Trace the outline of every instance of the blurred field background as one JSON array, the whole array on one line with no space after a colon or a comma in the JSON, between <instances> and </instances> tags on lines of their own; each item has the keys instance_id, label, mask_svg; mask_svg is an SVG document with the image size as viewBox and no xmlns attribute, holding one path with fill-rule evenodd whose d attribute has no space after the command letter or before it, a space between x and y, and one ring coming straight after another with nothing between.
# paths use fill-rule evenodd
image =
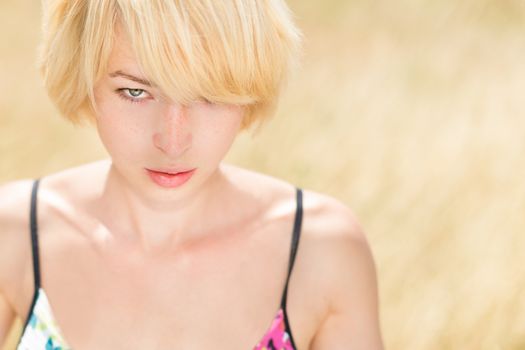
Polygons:
<instances>
[{"instance_id":1,"label":"blurred field background","mask_svg":"<svg viewBox=\"0 0 525 350\"><path fill-rule=\"evenodd\" d=\"M393 350L437 349L525 349L525 2L518 0L367 0L294 0L289 2L305 35L303 66L284 96L278 115L258 136L242 135L226 160L286 179L298 185L331 194L352 206L368 235L378 268L382 328L386 347ZM0 11L0 182L26 177L36 177L106 156L93 131L72 127L59 118L44 93L33 61L40 33L40 0L1 0Z\"/></svg>"}]
</instances>

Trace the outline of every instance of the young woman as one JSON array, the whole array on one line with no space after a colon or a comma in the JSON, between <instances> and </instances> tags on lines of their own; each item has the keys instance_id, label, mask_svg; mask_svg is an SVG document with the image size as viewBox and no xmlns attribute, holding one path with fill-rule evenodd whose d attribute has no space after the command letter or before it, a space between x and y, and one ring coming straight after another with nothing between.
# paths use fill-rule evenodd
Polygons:
<instances>
[{"instance_id":1,"label":"young woman","mask_svg":"<svg viewBox=\"0 0 525 350\"><path fill-rule=\"evenodd\" d=\"M365 237L350 209L332 197L294 186L282 180L224 163L223 159L238 133L268 119L273 113L282 86L295 59L300 36L283 0L135 0L48 0L44 2L44 40L41 49L41 68L47 92L61 113L72 122L88 121L95 125L110 158L39 178L15 181L0 186L0 344L18 315L25 323L17 349L127 349L297 349L304 350L383 349L379 327L376 275L373 259Z\"/></svg>"}]
</instances>

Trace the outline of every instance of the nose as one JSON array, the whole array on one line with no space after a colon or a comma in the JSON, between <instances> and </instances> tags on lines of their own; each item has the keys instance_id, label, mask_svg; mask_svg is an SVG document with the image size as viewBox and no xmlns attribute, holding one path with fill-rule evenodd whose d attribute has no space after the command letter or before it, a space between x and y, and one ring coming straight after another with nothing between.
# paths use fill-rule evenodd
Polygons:
<instances>
[{"instance_id":1,"label":"nose","mask_svg":"<svg viewBox=\"0 0 525 350\"><path fill-rule=\"evenodd\" d=\"M192 140L191 128L187 107L180 104L171 103L166 105L160 118L158 129L153 136L153 142L156 147L170 157L175 158L181 155L190 148Z\"/></svg>"}]
</instances>

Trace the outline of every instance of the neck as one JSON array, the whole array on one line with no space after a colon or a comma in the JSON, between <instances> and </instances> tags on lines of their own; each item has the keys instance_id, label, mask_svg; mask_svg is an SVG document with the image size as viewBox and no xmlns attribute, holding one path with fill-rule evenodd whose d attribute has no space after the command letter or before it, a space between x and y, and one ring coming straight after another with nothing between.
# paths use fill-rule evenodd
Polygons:
<instances>
[{"instance_id":1,"label":"neck","mask_svg":"<svg viewBox=\"0 0 525 350\"><path fill-rule=\"evenodd\" d=\"M144 253L149 253L169 250L182 246L192 240L209 233L212 227L218 224L221 203L219 198L224 198L227 182L220 167L203 183L198 185L193 189L188 187L187 191L181 190L179 194L166 192L166 195L154 196L133 186L111 165L101 197L100 213L106 226L106 236L104 241L113 241L120 246L124 243Z\"/></svg>"}]
</instances>

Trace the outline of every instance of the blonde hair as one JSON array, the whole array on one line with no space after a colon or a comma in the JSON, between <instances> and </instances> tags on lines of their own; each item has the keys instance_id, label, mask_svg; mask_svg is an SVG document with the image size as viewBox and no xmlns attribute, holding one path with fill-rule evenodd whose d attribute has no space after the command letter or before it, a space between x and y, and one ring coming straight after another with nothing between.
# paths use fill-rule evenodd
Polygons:
<instances>
[{"instance_id":1,"label":"blonde hair","mask_svg":"<svg viewBox=\"0 0 525 350\"><path fill-rule=\"evenodd\" d=\"M283 0L44 0L43 41L40 48L39 65L47 92L61 114L75 124L88 120L93 122L96 109L93 89L96 83L107 71L108 59L113 45L115 30L122 27L129 38L139 63L147 77L169 97L184 104L202 97L213 102L245 105L247 109L241 128L246 129L256 121L262 122L273 114L282 88L297 61L301 35L292 20L290 11Z\"/></svg>"}]
</instances>

